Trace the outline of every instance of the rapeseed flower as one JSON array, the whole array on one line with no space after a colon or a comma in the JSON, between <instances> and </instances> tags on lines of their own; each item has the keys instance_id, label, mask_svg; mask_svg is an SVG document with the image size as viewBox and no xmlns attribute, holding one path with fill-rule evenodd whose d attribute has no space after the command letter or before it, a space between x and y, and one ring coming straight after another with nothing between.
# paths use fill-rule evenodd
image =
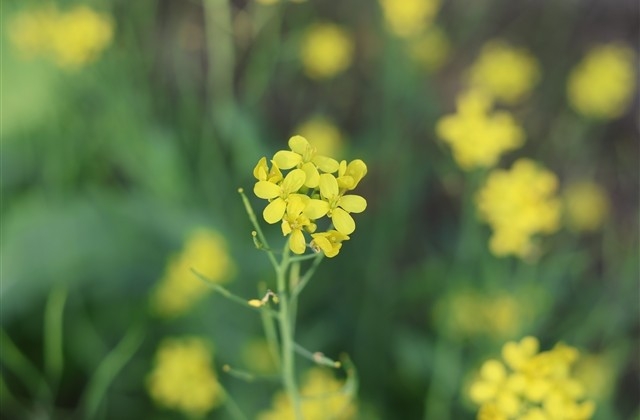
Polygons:
<instances>
[{"instance_id":1,"label":"rapeseed flower","mask_svg":"<svg viewBox=\"0 0 640 420\"><path fill-rule=\"evenodd\" d=\"M228 252L226 241L219 233L205 228L198 228L188 236L183 250L177 255L171 257L163 275L152 294L151 299L151 305L154 312L161 316L169 318L182 315L211 290L204 282L193 275L191 269L196 270L211 281L218 283L226 283L231 279L235 270L235 265Z\"/></svg>"},{"instance_id":2,"label":"rapeseed flower","mask_svg":"<svg viewBox=\"0 0 640 420\"><path fill-rule=\"evenodd\" d=\"M306 74L309 78L316 80L329 79L344 71L351 65L354 47L351 37L345 29L338 25L330 23L318 23L310 27L306 32L303 39L300 50L300 55L303 67Z\"/></svg>"},{"instance_id":3,"label":"rapeseed flower","mask_svg":"<svg viewBox=\"0 0 640 420\"><path fill-rule=\"evenodd\" d=\"M459 166L465 170L469 170L481 167L491 167L495 165L503 153L516 149L524 143L525 134L523 130L509 113L505 111L498 111L492 112L492 102L491 97L478 90L472 90L458 97L456 114L446 115L439 120L436 127L436 132L452 149L454 158Z\"/></svg>"},{"instance_id":4,"label":"rapeseed flower","mask_svg":"<svg viewBox=\"0 0 640 420\"><path fill-rule=\"evenodd\" d=\"M476 203L480 217L490 225L493 231L489 244L491 252L498 256L513 254L524 258L532 255L534 250L532 237L537 234L549 234L554 232L559 228L561 207L560 200L555 196L558 185L558 181L555 175L539 166L534 161L527 159L520 159L513 164L511 171L499 169L491 171L485 184L476 196Z\"/></svg>"},{"instance_id":5,"label":"rapeseed flower","mask_svg":"<svg viewBox=\"0 0 640 420\"><path fill-rule=\"evenodd\" d=\"M324 369L314 368L306 373L300 390L302 415L305 420L322 420L327 419L346 420L356 418L357 409L351 397L344 389L344 383L335 379L333 375ZM259 414L258 420L284 420L295 419L293 408L286 394L278 393L274 398L272 408Z\"/></svg>"},{"instance_id":6,"label":"rapeseed flower","mask_svg":"<svg viewBox=\"0 0 640 420\"><path fill-rule=\"evenodd\" d=\"M164 407L180 411L191 417L202 417L223 402L224 393L211 366L212 351L211 347L204 339L194 337L180 339L176 338L165 339L161 344L156 353L154 368L147 377L146 383L149 394L156 403Z\"/></svg>"},{"instance_id":7,"label":"rapeseed flower","mask_svg":"<svg viewBox=\"0 0 640 420\"><path fill-rule=\"evenodd\" d=\"M289 139L290 150L281 150L275 153L270 168L265 157L260 159L253 172L257 181L254 187L254 193L259 197L270 201L263 211L263 217L270 225L281 221L281 229L284 236L289 236L289 249L296 254L303 254L308 246L304 233L313 234L312 249L317 252L321 252L330 257L337 255L344 240L348 240L349 236L355 229L355 222L349 213L360 213L366 209L367 202L362 196L345 193L355 189L367 172L366 164L361 160L357 159L348 163L344 160L339 162L332 158L319 154L314 146L304 137L297 135ZM325 216L329 217L335 229L317 233L317 220ZM283 176L281 170L290 171Z\"/></svg>"},{"instance_id":8,"label":"rapeseed flower","mask_svg":"<svg viewBox=\"0 0 640 420\"><path fill-rule=\"evenodd\" d=\"M451 47L450 42L445 32L439 26L431 26L422 33L412 38L408 42L408 50L409 54L417 64L429 71L436 71L444 64L449 56Z\"/></svg>"},{"instance_id":9,"label":"rapeseed flower","mask_svg":"<svg viewBox=\"0 0 640 420\"><path fill-rule=\"evenodd\" d=\"M601 187L594 183L585 181L569 185L564 192L563 197L566 222L570 229L577 231L596 231L601 227L609 211L609 201L606 193Z\"/></svg>"},{"instance_id":10,"label":"rapeseed flower","mask_svg":"<svg viewBox=\"0 0 640 420\"><path fill-rule=\"evenodd\" d=\"M384 16L387 29L392 33L399 37L408 38L416 36L423 32L431 23L439 10L440 4L440 0L380 0L380 2Z\"/></svg>"},{"instance_id":11,"label":"rapeseed flower","mask_svg":"<svg viewBox=\"0 0 640 420\"><path fill-rule=\"evenodd\" d=\"M539 65L535 57L525 49L514 47L502 40L491 40L484 45L479 56L471 67L469 74L469 80L472 87L481 89L488 93L498 100L511 104L519 102L529 93L538 81L540 77Z\"/></svg>"},{"instance_id":12,"label":"rapeseed flower","mask_svg":"<svg viewBox=\"0 0 640 420\"><path fill-rule=\"evenodd\" d=\"M472 385L469 391L472 401L479 405L478 419L496 419L513 420L517 419L584 420L591 418L595 410L595 403L585 399L585 386L572 376L572 367L578 357L577 349L560 343L550 350L539 353L539 341L534 337L525 337L519 342L509 342L504 345L502 351L502 360L491 359L483 363L477 379Z\"/></svg>"},{"instance_id":13,"label":"rapeseed flower","mask_svg":"<svg viewBox=\"0 0 640 420\"><path fill-rule=\"evenodd\" d=\"M328 118L321 116L315 116L301 123L294 131L301 136L312 141L319 155L340 157L344 144L344 136L338 127Z\"/></svg>"},{"instance_id":14,"label":"rapeseed flower","mask_svg":"<svg viewBox=\"0 0 640 420\"><path fill-rule=\"evenodd\" d=\"M569 77L567 88L567 93L570 105L579 113L587 117L604 120L620 118L627 110L635 93L637 60L634 50L630 47L621 43L610 43L596 46L592 48L578 65L574 68Z\"/></svg>"},{"instance_id":15,"label":"rapeseed flower","mask_svg":"<svg viewBox=\"0 0 640 420\"><path fill-rule=\"evenodd\" d=\"M70 70L78 69L95 60L104 49L111 43L113 36L113 21L108 15L97 12L86 6L81 5L64 12L59 11L52 5L45 7L31 11L25 11L13 17L9 24L9 37L18 50L27 56L36 56L41 55L51 58L59 67Z\"/></svg>"}]
</instances>

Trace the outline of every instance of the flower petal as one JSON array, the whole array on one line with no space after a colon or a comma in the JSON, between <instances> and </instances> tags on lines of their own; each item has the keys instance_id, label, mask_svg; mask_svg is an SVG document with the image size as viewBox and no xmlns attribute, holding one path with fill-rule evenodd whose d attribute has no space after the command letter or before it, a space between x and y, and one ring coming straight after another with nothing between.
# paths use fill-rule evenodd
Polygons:
<instances>
[{"instance_id":1,"label":"flower petal","mask_svg":"<svg viewBox=\"0 0 640 420\"><path fill-rule=\"evenodd\" d=\"M320 174L320 180L319 185L321 194L323 198L331 200L337 196L339 192L337 180L333 175L329 174Z\"/></svg>"},{"instance_id":2,"label":"flower petal","mask_svg":"<svg viewBox=\"0 0 640 420\"><path fill-rule=\"evenodd\" d=\"M280 195L281 191L281 187L271 182L265 181L258 181L254 186L254 194L258 197L264 199L272 199Z\"/></svg>"},{"instance_id":3,"label":"flower petal","mask_svg":"<svg viewBox=\"0 0 640 420\"><path fill-rule=\"evenodd\" d=\"M310 188L316 188L319 183L320 175L316 166L312 162L307 162L302 165L301 169L305 172L306 176L306 180L304 185Z\"/></svg>"},{"instance_id":4,"label":"flower petal","mask_svg":"<svg viewBox=\"0 0 640 420\"><path fill-rule=\"evenodd\" d=\"M295 169L290 172L287 175L284 179L282 185L282 189L285 195L297 192L304 184L306 179L306 176L304 171L300 169Z\"/></svg>"},{"instance_id":5,"label":"flower petal","mask_svg":"<svg viewBox=\"0 0 640 420\"><path fill-rule=\"evenodd\" d=\"M313 164L314 162L320 170L326 173L333 173L339 170L339 163L334 159L328 157L316 155L312 160Z\"/></svg>"},{"instance_id":6,"label":"flower petal","mask_svg":"<svg viewBox=\"0 0 640 420\"><path fill-rule=\"evenodd\" d=\"M312 235L313 239L311 245L315 248L325 253L325 255L332 250L332 245L328 238L322 234L314 234Z\"/></svg>"},{"instance_id":7,"label":"flower petal","mask_svg":"<svg viewBox=\"0 0 640 420\"><path fill-rule=\"evenodd\" d=\"M306 204L310 199L307 196L298 194L293 194L289 196L287 204L287 216L293 220L296 218L305 210Z\"/></svg>"},{"instance_id":8,"label":"flower petal","mask_svg":"<svg viewBox=\"0 0 640 420\"><path fill-rule=\"evenodd\" d=\"M301 230L297 229L291 233L289 240L289 246L292 252L296 254L304 254L306 247L306 242L303 234Z\"/></svg>"},{"instance_id":9,"label":"flower petal","mask_svg":"<svg viewBox=\"0 0 640 420\"><path fill-rule=\"evenodd\" d=\"M268 168L266 157L264 157L259 160L257 164L254 168L253 173L254 177L258 180L261 181L267 180L267 176Z\"/></svg>"},{"instance_id":10,"label":"flower petal","mask_svg":"<svg viewBox=\"0 0 640 420\"><path fill-rule=\"evenodd\" d=\"M307 139L299 135L295 135L289 139L288 144L292 151L300 155L304 155L307 150L310 146L310 144Z\"/></svg>"},{"instance_id":11,"label":"flower petal","mask_svg":"<svg viewBox=\"0 0 640 420\"><path fill-rule=\"evenodd\" d=\"M281 198L277 198L266 206L263 212L263 217L267 223L272 224L276 223L282 219L285 212L286 206L286 202Z\"/></svg>"},{"instance_id":12,"label":"flower petal","mask_svg":"<svg viewBox=\"0 0 640 420\"><path fill-rule=\"evenodd\" d=\"M355 213L359 213L363 212L366 208L367 204L366 200L362 197L358 195L346 195L341 197L338 202L338 206L341 207L348 212Z\"/></svg>"},{"instance_id":13,"label":"flower petal","mask_svg":"<svg viewBox=\"0 0 640 420\"><path fill-rule=\"evenodd\" d=\"M302 156L298 154L291 151L286 151L282 150L275 153L273 160L279 168L284 170L292 168L299 164L302 160Z\"/></svg>"},{"instance_id":14,"label":"flower petal","mask_svg":"<svg viewBox=\"0 0 640 420\"><path fill-rule=\"evenodd\" d=\"M314 220L326 215L329 209L329 205L326 201L315 199L310 199L307 203L303 213L310 219Z\"/></svg>"},{"instance_id":15,"label":"flower petal","mask_svg":"<svg viewBox=\"0 0 640 420\"><path fill-rule=\"evenodd\" d=\"M332 213L332 221L334 226L337 231L343 234L348 235L352 233L355 229L355 222L351 216L345 211L340 208L335 208Z\"/></svg>"}]
</instances>

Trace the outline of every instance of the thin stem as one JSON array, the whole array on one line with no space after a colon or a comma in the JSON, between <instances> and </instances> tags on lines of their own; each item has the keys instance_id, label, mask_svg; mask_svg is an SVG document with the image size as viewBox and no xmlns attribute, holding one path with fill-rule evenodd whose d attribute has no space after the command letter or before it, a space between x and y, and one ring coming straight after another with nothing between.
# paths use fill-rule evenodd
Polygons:
<instances>
[{"instance_id":1,"label":"thin stem","mask_svg":"<svg viewBox=\"0 0 640 420\"><path fill-rule=\"evenodd\" d=\"M267 253L270 261L275 270L277 271L279 270L279 266L273 253L262 231L255 215L255 213L247 197L242 188L238 189L238 191L241 196L245 209L252 224L257 234L260 241L265 247L264 249Z\"/></svg>"},{"instance_id":2,"label":"thin stem","mask_svg":"<svg viewBox=\"0 0 640 420\"><path fill-rule=\"evenodd\" d=\"M85 418L95 418L101 403L109 387L117 375L124 366L132 357L143 342L144 334L144 326L142 322L137 322L132 324L126 334L116 346L101 362L91 379L82 398L81 408Z\"/></svg>"},{"instance_id":3,"label":"thin stem","mask_svg":"<svg viewBox=\"0 0 640 420\"><path fill-rule=\"evenodd\" d=\"M253 306L249 304L247 300L241 297L234 294L227 289L215 283L197 271L191 268L192 273L194 273L197 277L216 291L228 299L236 303L255 311L260 311L269 315L275 318L279 317L279 314L276 312L263 306L258 308Z\"/></svg>"},{"instance_id":4,"label":"thin stem","mask_svg":"<svg viewBox=\"0 0 640 420\"><path fill-rule=\"evenodd\" d=\"M324 253L320 253L315 256L316 258L311 266L300 280L300 281L292 292L292 296L293 295L297 297L302 291L310 280L320 263L324 257Z\"/></svg>"},{"instance_id":5,"label":"thin stem","mask_svg":"<svg viewBox=\"0 0 640 420\"><path fill-rule=\"evenodd\" d=\"M302 419L302 415L299 392L296 385L295 374L294 346L293 333L291 327L289 307L289 300L287 296L286 283L286 276L290 261L289 260L290 253L288 243L285 243L282 260L277 272L277 285L280 302L279 323L281 335L282 353L282 380L293 407L296 420Z\"/></svg>"},{"instance_id":6,"label":"thin stem","mask_svg":"<svg viewBox=\"0 0 640 420\"><path fill-rule=\"evenodd\" d=\"M278 340L274 323L274 317L267 313L266 310L267 308L263 306L260 311L261 318L270 354L274 361L278 370L281 368L280 347ZM260 294L265 293L266 287L262 285L259 290Z\"/></svg>"},{"instance_id":7,"label":"thin stem","mask_svg":"<svg viewBox=\"0 0 640 420\"><path fill-rule=\"evenodd\" d=\"M290 260L292 262L300 262L315 258L319 255L315 253L311 253L313 254L302 255L302 256L291 257Z\"/></svg>"},{"instance_id":8,"label":"thin stem","mask_svg":"<svg viewBox=\"0 0 640 420\"><path fill-rule=\"evenodd\" d=\"M327 357L321 352L312 352L298 344L294 342L295 351L302 356L310 360L319 365L335 368L341 367L341 362L333 360Z\"/></svg>"},{"instance_id":9,"label":"thin stem","mask_svg":"<svg viewBox=\"0 0 640 420\"><path fill-rule=\"evenodd\" d=\"M300 278L300 262L293 262L289 274L289 290L293 290L299 284ZM295 335L298 302L297 295L292 294L290 298L290 314L289 314L291 325L292 336Z\"/></svg>"},{"instance_id":10,"label":"thin stem","mask_svg":"<svg viewBox=\"0 0 640 420\"><path fill-rule=\"evenodd\" d=\"M59 284L54 287L50 293L45 307L44 326L44 370L54 391L58 386L63 367L63 322L64 308L68 292L67 285Z\"/></svg>"},{"instance_id":11,"label":"thin stem","mask_svg":"<svg viewBox=\"0 0 640 420\"><path fill-rule=\"evenodd\" d=\"M248 419L242 411L240 407L222 385L219 385L223 392L224 396L224 401L225 407L229 413L231 417L237 420L246 420Z\"/></svg>"}]
</instances>

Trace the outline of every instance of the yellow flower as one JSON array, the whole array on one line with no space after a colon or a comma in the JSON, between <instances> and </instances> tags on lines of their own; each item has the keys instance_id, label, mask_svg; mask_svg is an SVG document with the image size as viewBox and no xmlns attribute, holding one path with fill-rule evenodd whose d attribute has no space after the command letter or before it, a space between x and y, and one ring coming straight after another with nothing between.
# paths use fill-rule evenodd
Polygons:
<instances>
[{"instance_id":1,"label":"yellow flower","mask_svg":"<svg viewBox=\"0 0 640 420\"><path fill-rule=\"evenodd\" d=\"M344 384L336 379L324 369L312 368L305 376L300 391L302 398L301 408L303 419L308 420L322 420L326 419L345 420L356 418L357 411L351 397L343 388ZM258 417L259 420L287 420L295 418L292 406L287 396L283 393L279 393L274 397L273 406L270 410L262 412Z\"/></svg>"},{"instance_id":2,"label":"yellow flower","mask_svg":"<svg viewBox=\"0 0 640 420\"><path fill-rule=\"evenodd\" d=\"M329 205L329 209L327 214L331 219L333 224L337 231L345 235L351 234L355 229L355 222L349 213L361 213L366 209L367 203L365 199L358 195L344 195L340 191L337 179L332 174L321 174L319 186L321 196Z\"/></svg>"},{"instance_id":3,"label":"yellow flower","mask_svg":"<svg viewBox=\"0 0 640 420\"><path fill-rule=\"evenodd\" d=\"M147 377L147 388L150 395L156 403L165 407L181 411L190 416L201 417L222 403L224 396L223 391L211 366L212 350L206 341L199 338L194 337L181 339L173 338L164 340L157 351L154 368Z\"/></svg>"},{"instance_id":4,"label":"yellow flower","mask_svg":"<svg viewBox=\"0 0 640 420\"><path fill-rule=\"evenodd\" d=\"M60 12L53 6L29 12L24 12L14 17L9 26L9 35L14 45L21 51L27 55L48 55L61 67L67 69L77 69L91 62L111 43L113 36L113 23L110 17L104 14L98 13L85 6L77 6L67 12Z\"/></svg>"},{"instance_id":5,"label":"yellow flower","mask_svg":"<svg viewBox=\"0 0 640 420\"><path fill-rule=\"evenodd\" d=\"M380 0L381 5L387 28L390 32L400 37L407 38L418 35L431 23L438 11L440 4L440 0Z\"/></svg>"},{"instance_id":6,"label":"yellow flower","mask_svg":"<svg viewBox=\"0 0 640 420\"><path fill-rule=\"evenodd\" d=\"M228 253L226 243L223 237L216 232L200 227L189 235L184 248L180 253L170 259L163 276L152 293L151 300L152 309L159 315L166 317L173 317L181 315L188 311L191 307L211 290L203 281L199 279L191 272L192 268L211 280L218 283L224 283L230 280L235 270L235 266Z\"/></svg>"},{"instance_id":7,"label":"yellow flower","mask_svg":"<svg viewBox=\"0 0 640 420\"><path fill-rule=\"evenodd\" d=\"M462 169L468 170L480 167L490 167L495 165L503 153L519 148L524 142L524 132L509 113L504 111L491 112L492 102L490 97L479 91L469 91L458 98L458 108L456 114L444 116L438 122L436 128L438 136L451 146L455 160Z\"/></svg>"},{"instance_id":8,"label":"yellow flower","mask_svg":"<svg viewBox=\"0 0 640 420\"><path fill-rule=\"evenodd\" d=\"M263 215L264 219L270 224L276 223L282 219L284 215L289 197L293 195L304 185L306 178L304 171L299 169L295 169L288 173L280 185L267 181L258 181L254 187L254 194L260 198L272 200L268 206L264 208Z\"/></svg>"},{"instance_id":9,"label":"yellow flower","mask_svg":"<svg viewBox=\"0 0 640 420\"><path fill-rule=\"evenodd\" d=\"M323 156L317 153L317 149L310 144L307 139L299 135L295 135L290 138L288 142L291 151L278 151L274 156L273 161L281 169L289 169L296 167L303 170L306 177L304 185L310 188L314 188L318 186L319 178L319 174L318 170L328 173L336 172L339 168L339 164L335 159Z\"/></svg>"},{"instance_id":10,"label":"yellow flower","mask_svg":"<svg viewBox=\"0 0 640 420\"><path fill-rule=\"evenodd\" d=\"M594 403L584 399L584 386L571 376L571 368L578 356L577 349L561 344L556 345L553 349L539 353L539 343L535 337L526 337L519 342L509 342L504 345L502 352L505 363L492 359L487 361L482 365L478 378L469 389L470 399L480 406L477 419L530 420L546 419L551 420L585 420L591 418L595 409Z\"/></svg>"},{"instance_id":11,"label":"yellow flower","mask_svg":"<svg viewBox=\"0 0 640 420\"><path fill-rule=\"evenodd\" d=\"M316 224L311 221L323 216L327 211L328 205L320 200L312 199L305 195L293 195L289 200L285 214L282 220L281 229L284 236L289 235L289 246L291 251L297 254L304 254L306 247L306 241L304 237L303 230L311 233L316 230Z\"/></svg>"},{"instance_id":12,"label":"yellow flower","mask_svg":"<svg viewBox=\"0 0 640 420\"><path fill-rule=\"evenodd\" d=\"M325 117L319 116L315 116L298 126L295 132L300 134L303 138L310 139L316 148L319 155L328 156L334 156L339 157L343 146L343 136L339 128L331 121Z\"/></svg>"},{"instance_id":13,"label":"yellow flower","mask_svg":"<svg viewBox=\"0 0 640 420\"><path fill-rule=\"evenodd\" d=\"M627 110L634 95L636 83L636 56L632 48L622 43L612 43L597 46L591 49L583 59L570 74L567 89L568 98L571 105L576 111L585 116L605 120L621 117Z\"/></svg>"},{"instance_id":14,"label":"yellow flower","mask_svg":"<svg viewBox=\"0 0 640 420\"><path fill-rule=\"evenodd\" d=\"M272 162L272 166L273 167L269 168L266 157L260 159L253 172L255 178L259 181L267 181L273 183L278 183L283 180L283 176L280 170L276 164Z\"/></svg>"},{"instance_id":15,"label":"yellow flower","mask_svg":"<svg viewBox=\"0 0 640 420\"><path fill-rule=\"evenodd\" d=\"M505 103L513 104L518 102L524 98L538 81L540 77L540 72L537 60L527 50L514 47L501 40L492 40L485 44L481 51L480 55L470 69L469 78L470 82L473 87L482 89Z\"/></svg>"},{"instance_id":16,"label":"yellow flower","mask_svg":"<svg viewBox=\"0 0 640 420\"><path fill-rule=\"evenodd\" d=\"M429 71L434 71L439 69L446 61L449 55L451 47L450 42L445 32L439 27L433 26L410 40L408 46L409 55L422 67Z\"/></svg>"},{"instance_id":17,"label":"yellow flower","mask_svg":"<svg viewBox=\"0 0 640 420\"><path fill-rule=\"evenodd\" d=\"M331 258L338 254L342 246L342 242L351 238L335 230L328 230L330 231L312 234L313 239L310 245L317 252L322 251L326 257Z\"/></svg>"},{"instance_id":18,"label":"yellow flower","mask_svg":"<svg viewBox=\"0 0 640 420\"><path fill-rule=\"evenodd\" d=\"M609 201L605 192L601 187L596 184L589 182L580 182L568 186L564 194L564 208L568 226L575 231L596 231L601 227L609 211Z\"/></svg>"},{"instance_id":19,"label":"yellow flower","mask_svg":"<svg viewBox=\"0 0 640 420\"><path fill-rule=\"evenodd\" d=\"M341 161L339 167L337 181L340 188L346 190L352 190L356 188L359 183L367 173L368 170L366 164L360 158L347 163L345 160Z\"/></svg>"},{"instance_id":20,"label":"yellow flower","mask_svg":"<svg viewBox=\"0 0 640 420\"><path fill-rule=\"evenodd\" d=\"M522 257L530 256L534 250L532 236L539 233L548 234L555 232L559 228L560 214L560 201L555 195L558 182L554 174L540 167L534 162L528 159L518 159L510 171L500 169L494 170L490 173L484 186L476 196L476 203L480 217L492 227L493 233L489 245L492 253L498 256L513 254Z\"/></svg>"},{"instance_id":21,"label":"yellow flower","mask_svg":"<svg viewBox=\"0 0 640 420\"><path fill-rule=\"evenodd\" d=\"M350 35L341 27L337 25L329 23L320 23L312 26L307 30L302 43L300 51L301 59L304 70L308 77L317 80L331 78L347 69L351 65L354 46Z\"/></svg>"}]
</instances>

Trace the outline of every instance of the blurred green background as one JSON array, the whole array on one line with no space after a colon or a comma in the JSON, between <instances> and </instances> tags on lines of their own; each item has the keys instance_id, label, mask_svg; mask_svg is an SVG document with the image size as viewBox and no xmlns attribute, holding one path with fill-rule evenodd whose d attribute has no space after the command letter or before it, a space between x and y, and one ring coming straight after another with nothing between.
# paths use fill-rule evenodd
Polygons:
<instances>
[{"instance_id":1,"label":"blurred green background","mask_svg":"<svg viewBox=\"0 0 640 420\"><path fill-rule=\"evenodd\" d=\"M364 160L370 169L356 192L368 199L367 211L356 216L357 229L336 258L325 260L300 299L297 341L334 358L347 352L359 372L358 419L466 419L478 412L465 390L483 360L498 356L505 341L534 334L546 350L561 340L597 361L583 374L599 419L628 419L638 415L639 375L638 149L637 88L630 85L632 101L619 117L598 119L579 114L566 99L570 72L594 45L622 41L638 53L639 4L634 0L534 1L444 1L423 18L421 30L437 27L441 37L422 46L423 61L410 51L411 40L390 31L379 3L367 0L257 3L250 0L45 1L3 1L2 6L2 225L1 246L2 406L3 418L141 418L182 418L182 414L156 405L144 386L159 344L165 337L203 336L213 343L218 379L251 419L270 405L277 383L246 382L222 371L222 365L251 371L251 358L244 349L262 335L260 316L210 292L182 316L162 318L149 311L149 297L192 230L205 227L223 236L235 269L225 285L239 296L256 297L260 281L273 288L274 277L265 254L254 248L249 222L236 189L253 190L253 168L261 156L272 157L305 122L321 116L321 128L304 132L310 141L328 134L339 158ZM527 133L524 146L505 155L497 166L508 169L520 156L534 159L559 177L559 196L572 181L596 182L606 194L609 211L597 229L584 233L564 226L552 235L540 236L538 258L497 257L487 248L492 229L477 218L474 197L487 175L486 169L465 171L456 164L449 147L436 135L437 120L454 112L456 97L464 90L469 69L487 41L498 38L528 50L538 61L541 76L526 99L515 105L496 105L510 112ZM350 38L349 65L327 78L310 77L299 55L308 29L320 21L339 24ZM109 29L78 25L52 47L38 46L58 39L55 28L38 37L48 17L82 6L101 14ZM281 243L280 227L262 225L271 243ZM59 55L74 46L81 52L75 61ZM49 9L29 24L24 23L24 14ZM224 408L216 408L208 418L229 418ZM265 203L249 196L258 213ZM300 372L312 364L299 358ZM96 374L106 362L106 378Z\"/></svg>"}]
</instances>

